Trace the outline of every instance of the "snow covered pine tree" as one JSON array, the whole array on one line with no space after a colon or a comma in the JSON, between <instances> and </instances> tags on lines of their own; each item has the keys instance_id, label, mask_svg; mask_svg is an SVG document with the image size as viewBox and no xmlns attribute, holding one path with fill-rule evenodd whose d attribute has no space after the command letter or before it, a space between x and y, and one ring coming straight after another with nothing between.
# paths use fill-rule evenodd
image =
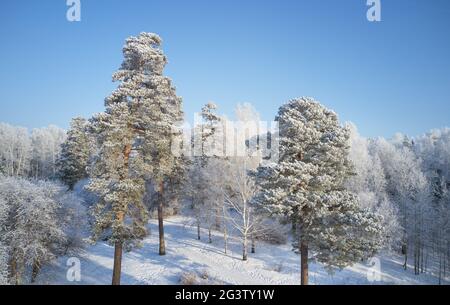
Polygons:
<instances>
[{"instance_id":1,"label":"snow covered pine tree","mask_svg":"<svg viewBox=\"0 0 450 305\"><path fill-rule=\"evenodd\" d=\"M99 194L100 200L93 210L95 219L93 239L98 239L105 233L109 233L109 241L115 245L113 276L112 284L120 284L121 262L123 244L128 249L139 244L140 240L147 235L146 225L149 214L143 202L143 196L145 189L145 179L150 179L158 185L160 202L158 207L160 242L160 254L165 255L163 223L163 202L164 182L169 179L172 184L181 171L183 158L172 155L172 142L181 130L176 128L176 123L182 121L181 99L177 97L169 79L161 75L167 60L160 48L161 40L156 34L142 33L137 37L128 38L123 49L124 59L120 70L113 75L113 80L121 82L117 89L106 99L106 111L90 120L92 132L97 135L100 152L91 169L91 182L87 188Z\"/></svg>"},{"instance_id":2,"label":"snow covered pine tree","mask_svg":"<svg viewBox=\"0 0 450 305\"><path fill-rule=\"evenodd\" d=\"M186 159L181 155L174 154L172 150L177 137L181 136L182 132L181 126L184 118L181 98L177 96L171 81L168 77L163 76L163 70L167 62L167 59L160 47L162 40L158 35L150 33L141 33L137 38L133 37L127 40L127 45L125 49L125 62L120 77L125 83L124 92L129 99L137 101L136 108L140 115L135 128L139 133L143 162L145 166L145 179L152 181L157 188L159 233L159 255L165 255L164 225L163 223L164 207L172 196L176 196L184 179L186 170Z\"/></svg>"},{"instance_id":3,"label":"snow covered pine tree","mask_svg":"<svg viewBox=\"0 0 450 305\"><path fill-rule=\"evenodd\" d=\"M150 172L151 168L145 165L142 152L142 136L146 137L149 132L146 116L151 116L145 103L150 94L155 92L154 81L159 77L154 75L153 70L161 71L165 59L157 47L160 42L159 37L153 34L142 33L137 37L128 38L123 49L124 59L120 70L113 75L113 80L121 82L117 89L105 100L106 112L98 115L91 120L91 132L96 135L100 151L93 164L90 171L91 179L88 189L97 193L100 199L92 211L95 218L93 229L93 239L97 241L105 232L109 233L109 241L115 245L114 263L112 285L120 284L122 252L123 246L129 249L133 246L139 245L139 241L147 235L146 225L148 218L148 212L143 202L143 198L145 187L145 174Z\"/></svg>"},{"instance_id":4,"label":"snow covered pine tree","mask_svg":"<svg viewBox=\"0 0 450 305\"><path fill-rule=\"evenodd\" d=\"M79 117L72 119L70 128L67 134L67 138L61 146L61 152L57 162L58 176L69 188L72 191L76 183L87 176L86 169L89 157L90 149L89 138L86 132L87 123L85 119Z\"/></svg>"},{"instance_id":5,"label":"snow covered pine tree","mask_svg":"<svg viewBox=\"0 0 450 305\"><path fill-rule=\"evenodd\" d=\"M379 216L361 209L356 196L345 189L344 184L352 172L352 166L348 159L349 149L349 130L340 126L337 115L310 98L293 99L280 108L276 120L279 124L279 163L258 167L257 178L261 191L254 197L255 202L271 214L287 216L293 224L297 238L293 245L295 250L301 253L301 285L308 285L308 261L310 250L316 260L331 268L336 267L341 268L372 255L380 248L382 233Z\"/></svg>"}]
</instances>

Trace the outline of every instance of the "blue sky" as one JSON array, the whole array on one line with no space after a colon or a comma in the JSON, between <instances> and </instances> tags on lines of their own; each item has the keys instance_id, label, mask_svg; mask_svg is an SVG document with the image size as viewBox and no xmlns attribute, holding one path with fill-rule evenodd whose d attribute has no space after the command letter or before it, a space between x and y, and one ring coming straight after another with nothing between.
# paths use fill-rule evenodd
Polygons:
<instances>
[{"instance_id":1,"label":"blue sky","mask_svg":"<svg viewBox=\"0 0 450 305\"><path fill-rule=\"evenodd\" d=\"M119 67L122 60L121 49L126 37L145 31L158 33L164 40L163 48L169 60L165 73L172 78L183 101L188 121L207 101L215 101L224 113L231 115L236 103L252 102L265 120L272 120L279 106L291 98L302 96L312 96L339 114L342 121L354 121L364 136L390 136L398 131L413 135L421 134L431 129L450 125L450 0L382 0L382 22L371 23L366 20L366 0L160 0L82 0L81 22L70 23L66 19L66 0L2 0L0 6L0 82L1 96L0 121L32 128L55 124L65 128L73 116L88 117L103 110L103 100L116 86L111 80L111 74Z\"/></svg>"}]
</instances>

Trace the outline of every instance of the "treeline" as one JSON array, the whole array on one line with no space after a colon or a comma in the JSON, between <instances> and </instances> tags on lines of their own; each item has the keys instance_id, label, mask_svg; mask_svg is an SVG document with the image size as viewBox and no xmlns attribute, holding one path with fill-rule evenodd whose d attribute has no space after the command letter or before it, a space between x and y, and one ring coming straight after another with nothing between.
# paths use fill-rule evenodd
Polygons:
<instances>
[{"instance_id":1,"label":"treeline","mask_svg":"<svg viewBox=\"0 0 450 305\"><path fill-rule=\"evenodd\" d=\"M40 179L55 178L57 171L56 164L61 148L61 144L65 141L66 134L64 130L52 125L44 128L34 129L30 133L26 128L16 127L4 123L0 123L0 173L10 176L16 176Z\"/></svg>"},{"instance_id":2,"label":"treeline","mask_svg":"<svg viewBox=\"0 0 450 305\"><path fill-rule=\"evenodd\" d=\"M424 135L414 138L399 134L388 140L382 138L374 139L367 139L360 136L354 126L352 126L351 148L351 158L356 168L356 175L349 182L348 187L358 194L363 205L383 216L383 226L386 232L385 248L392 249L404 256L404 270L411 264L416 275L428 271L437 274L440 283L448 274L450 257L450 129L434 130Z\"/></svg>"},{"instance_id":3,"label":"treeline","mask_svg":"<svg viewBox=\"0 0 450 305\"><path fill-rule=\"evenodd\" d=\"M59 158L68 139L64 130L52 125L46 128L34 129L30 132L25 128L12 126L4 123L0 123L0 283L4 284L8 283L12 284L33 283L39 274L42 267L59 256L66 255L76 255L83 247L83 235L88 223L87 211L82 198L67 190L67 186L58 181L64 176L63 164L69 164Z\"/></svg>"}]
</instances>

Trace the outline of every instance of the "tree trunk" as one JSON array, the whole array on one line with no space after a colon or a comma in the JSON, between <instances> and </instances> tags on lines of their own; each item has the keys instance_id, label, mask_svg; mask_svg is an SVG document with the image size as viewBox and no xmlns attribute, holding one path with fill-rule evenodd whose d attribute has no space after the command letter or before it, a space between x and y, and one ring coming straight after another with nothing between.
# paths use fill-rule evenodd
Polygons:
<instances>
[{"instance_id":1,"label":"tree trunk","mask_svg":"<svg viewBox=\"0 0 450 305\"><path fill-rule=\"evenodd\" d=\"M216 209L215 218L215 228L216 230L220 230L221 226L220 211L219 209Z\"/></svg>"},{"instance_id":2,"label":"tree trunk","mask_svg":"<svg viewBox=\"0 0 450 305\"><path fill-rule=\"evenodd\" d=\"M248 235L244 234L243 239L243 261L247 261L248 256L247 251L247 236Z\"/></svg>"},{"instance_id":3,"label":"tree trunk","mask_svg":"<svg viewBox=\"0 0 450 305\"><path fill-rule=\"evenodd\" d=\"M255 253L256 251L255 239L253 233L251 236L251 253Z\"/></svg>"},{"instance_id":4,"label":"tree trunk","mask_svg":"<svg viewBox=\"0 0 450 305\"><path fill-rule=\"evenodd\" d=\"M13 283L15 285L20 285L20 281L18 271L18 267L17 260L14 256L14 253L10 261L10 273L11 283Z\"/></svg>"},{"instance_id":5,"label":"tree trunk","mask_svg":"<svg viewBox=\"0 0 450 305\"><path fill-rule=\"evenodd\" d=\"M421 261L420 265L421 265L420 267L421 271L419 272L424 273L424 250L425 252L424 247L424 246L422 243L421 248Z\"/></svg>"},{"instance_id":6,"label":"tree trunk","mask_svg":"<svg viewBox=\"0 0 450 305\"><path fill-rule=\"evenodd\" d=\"M200 221L198 218L197 223L197 239L200 240L201 238L201 230L200 225Z\"/></svg>"},{"instance_id":7,"label":"tree trunk","mask_svg":"<svg viewBox=\"0 0 450 305\"><path fill-rule=\"evenodd\" d=\"M38 274L39 274L41 267L41 265L38 259L35 259L33 263L31 278L31 283L34 283L36 279Z\"/></svg>"},{"instance_id":8,"label":"tree trunk","mask_svg":"<svg viewBox=\"0 0 450 305\"><path fill-rule=\"evenodd\" d=\"M408 254L408 248L406 244L402 245L402 254L404 254L404 262L403 266L404 270L407 270L407 266Z\"/></svg>"},{"instance_id":9,"label":"tree trunk","mask_svg":"<svg viewBox=\"0 0 450 305\"><path fill-rule=\"evenodd\" d=\"M159 196L158 211L158 215L159 235L159 255L164 255L166 254L165 247L164 230L163 215L163 200L164 186L163 182L160 182L159 187Z\"/></svg>"},{"instance_id":10,"label":"tree trunk","mask_svg":"<svg viewBox=\"0 0 450 305\"><path fill-rule=\"evenodd\" d=\"M306 241L302 240L301 240L300 244L301 264L301 285L308 285L308 245Z\"/></svg>"},{"instance_id":11,"label":"tree trunk","mask_svg":"<svg viewBox=\"0 0 450 305\"><path fill-rule=\"evenodd\" d=\"M227 254L228 247L228 243L227 228L225 223L224 230L224 253Z\"/></svg>"},{"instance_id":12,"label":"tree trunk","mask_svg":"<svg viewBox=\"0 0 450 305\"><path fill-rule=\"evenodd\" d=\"M122 243L120 242L116 242L115 244L114 259L113 272L112 281L112 285L120 285L121 277L121 273L122 253Z\"/></svg>"},{"instance_id":13,"label":"tree trunk","mask_svg":"<svg viewBox=\"0 0 450 305\"><path fill-rule=\"evenodd\" d=\"M212 242L211 227L208 228L208 233L209 243L213 243Z\"/></svg>"}]
</instances>

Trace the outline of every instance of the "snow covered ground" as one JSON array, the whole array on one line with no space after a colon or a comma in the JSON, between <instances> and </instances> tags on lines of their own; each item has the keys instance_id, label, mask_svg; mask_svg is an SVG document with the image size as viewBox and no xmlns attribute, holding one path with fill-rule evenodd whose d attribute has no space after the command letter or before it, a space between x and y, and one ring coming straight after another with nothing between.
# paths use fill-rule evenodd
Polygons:
<instances>
[{"instance_id":1,"label":"snow covered ground","mask_svg":"<svg viewBox=\"0 0 450 305\"><path fill-rule=\"evenodd\" d=\"M249 261L241 261L241 246L237 240L230 241L228 255L224 254L223 247L223 238L221 232L213 232L213 243L209 245L205 231L201 241L196 240L196 227L190 226L192 222L189 218L178 216L172 217L165 221L166 245L167 254L163 256L158 256L158 233L156 220L151 220L149 224L151 235L145 239L143 247L128 253L124 253L122 268L122 284L141 284L145 285L164 284L179 284L181 275L187 272L195 273L199 275L208 274L209 283L236 284L292 284L299 284L299 256L292 252L290 244L277 246L259 243L255 254L249 253ZM429 274L414 275L411 269L404 271L401 266L401 257L383 256L379 258L381 266L380 281L369 281L367 275L372 270L367 264L357 264L331 275L319 264L310 264L310 284L438 284L437 278ZM78 257L81 262L81 282L69 282L66 278L67 268L66 264L68 257L61 257L51 265L44 267L37 281L38 284L110 284L111 280L114 248L106 243L102 242L89 247Z\"/></svg>"}]
</instances>

